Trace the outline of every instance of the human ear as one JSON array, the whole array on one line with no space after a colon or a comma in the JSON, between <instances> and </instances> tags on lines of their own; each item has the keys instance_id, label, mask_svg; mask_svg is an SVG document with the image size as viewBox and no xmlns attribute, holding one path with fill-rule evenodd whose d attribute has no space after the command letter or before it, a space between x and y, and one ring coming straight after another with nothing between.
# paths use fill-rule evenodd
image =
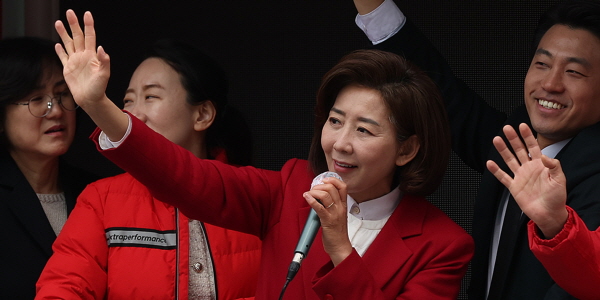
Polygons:
<instances>
[{"instance_id":1,"label":"human ear","mask_svg":"<svg viewBox=\"0 0 600 300\"><path fill-rule=\"evenodd\" d=\"M412 135L406 140L402 142L399 147L398 154L396 160L396 166L403 166L412 161L417 154L420 148L420 143L418 138L416 135Z\"/></svg>"},{"instance_id":2,"label":"human ear","mask_svg":"<svg viewBox=\"0 0 600 300\"><path fill-rule=\"evenodd\" d=\"M217 112L215 107L212 101L207 100L200 104L201 105L194 106L195 111L194 120L194 130L199 131L204 131L208 129L213 123L216 117Z\"/></svg>"}]
</instances>

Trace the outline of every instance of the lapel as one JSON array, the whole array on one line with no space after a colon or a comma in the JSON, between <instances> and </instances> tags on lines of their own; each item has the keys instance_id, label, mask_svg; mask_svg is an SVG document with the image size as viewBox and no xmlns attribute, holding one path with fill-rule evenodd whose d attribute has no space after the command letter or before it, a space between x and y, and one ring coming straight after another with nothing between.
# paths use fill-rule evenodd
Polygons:
<instances>
[{"instance_id":1,"label":"lapel","mask_svg":"<svg viewBox=\"0 0 600 300\"><path fill-rule=\"evenodd\" d=\"M404 239L421 234L427 206L424 199L415 196L405 195L401 200L398 206L364 255L363 260L368 267L372 274L376 274L375 279L379 288L383 288L388 281L392 279L406 262L414 254L405 244ZM321 230L319 230L305 260L302 264L301 271L304 282L311 282L315 273L324 265L330 261L329 256L325 253L322 242L322 235ZM304 227L308 214L311 208L309 206L300 209L298 212L298 232L301 232Z\"/></svg>"},{"instance_id":2,"label":"lapel","mask_svg":"<svg viewBox=\"0 0 600 300\"><path fill-rule=\"evenodd\" d=\"M600 169L600 160L592 159L597 155L600 150L600 123L597 123L582 130L567 143L555 158L560 160L563 171L568 180L567 183L567 191L569 192L582 182L597 174ZM567 205L572 198L568 196Z\"/></svg>"},{"instance_id":3,"label":"lapel","mask_svg":"<svg viewBox=\"0 0 600 300\"><path fill-rule=\"evenodd\" d=\"M33 241L41 247L49 257L52 253L51 247L56 237L56 236L45 214L37 196L27 181L10 156L4 156L0 161L0 193L0 199L1 205L11 213L22 227L31 237Z\"/></svg>"},{"instance_id":4,"label":"lapel","mask_svg":"<svg viewBox=\"0 0 600 300\"><path fill-rule=\"evenodd\" d=\"M406 245L405 240L411 237L421 235L427 207L425 200L419 197L404 194L398 206L362 258L372 274L376 274L375 280L381 290L398 272L405 263L414 254Z\"/></svg>"}]
</instances>

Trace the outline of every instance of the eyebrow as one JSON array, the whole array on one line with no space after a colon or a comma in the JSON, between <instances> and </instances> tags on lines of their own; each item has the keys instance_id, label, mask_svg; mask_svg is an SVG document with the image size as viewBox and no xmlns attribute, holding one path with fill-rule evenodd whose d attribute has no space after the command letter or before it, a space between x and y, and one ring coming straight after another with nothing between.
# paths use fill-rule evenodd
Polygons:
<instances>
[{"instance_id":1,"label":"eyebrow","mask_svg":"<svg viewBox=\"0 0 600 300\"><path fill-rule=\"evenodd\" d=\"M145 85L142 87L142 91L145 91L152 88L165 89L160 84L154 83L153 84L149 84ZM134 90L130 88L125 91L125 94L129 93L133 93L134 91Z\"/></svg>"},{"instance_id":2,"label":"eyebrow","mask_svg":"<svg viewBox=\"0 0 600 300\"><path fill-rule=\"evenodd\" d=\"M63 79L57 82L53 85L53 88L56 88L63 85L66 85L66 81ZM33 91L35 92L43 90L46 88L46 84L42 84L44 85L39 85L35 87Z\"/></svg>"},{"instance_id":3,"label":"eyebrow","mask_svg":"<svg viewBox=\"0 0 600 300\"><path fill-rule=\"evenodd\" d=\"M61 80L56 83L55 83L54 87L58 87L64 85L66 85L66 81L64 79L62 80Z\"/></svg>"},{"instance_id":4,"label":"eyebrow","mask_svg":"<svg viewBox=\"0 0 600 300\"><path fill-rule=\"evenodd\" d=\"M566 62L576 63L582 65L586 67L591 67L591 63L587 60L585 58L575 57L568 57ZM544 55L549 57L552 58L553 56L548 50L541 48L536 50L536 55Z\"/></svg>"},{"instance_id":5,"label":"eyebrow","mask_svg":"<svg viewBox=\"0 0 600 300\"><path fill-rule=\"evenodd\" d=\"M378 126L382 126L379 123L372 119L363 117L358 117L358 119L359 121L371 124ZM346 116L346 113L334 107L332 107L331 110L332 111L343 116Z\"/></svg>"}]
</instances>

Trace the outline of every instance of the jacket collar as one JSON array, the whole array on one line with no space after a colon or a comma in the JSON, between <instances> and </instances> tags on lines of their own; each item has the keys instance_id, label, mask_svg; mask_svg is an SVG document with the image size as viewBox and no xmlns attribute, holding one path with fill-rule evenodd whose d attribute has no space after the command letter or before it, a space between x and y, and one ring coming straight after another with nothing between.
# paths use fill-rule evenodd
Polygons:
<instances>
[{"instance_id":1,"label":"jacket collar","mask_svg":"<svg viewBox=\"0 0 600 300\"><path fill-rule=\"evenodd\" d=\"M363 259L365 263L373 273L382 276L376 276L375 279L380 287L383 287L394 275L403 264L413 255L413 251L407 246L404 240L411 237L421 235L424 221L428 207L428 203L424 198L410 195L404 195L388 221L384 226L379 234L364 254ZM321 241L322 237L321 229L319 230L308 256L309 257L313 256L302 267L306 273L303 274L306 276L311 276L330 259L325 252ZM299 209L300 220L299 228L303 228L310 206ZM317 259L315 252L322 254ZM389 249L394 249L394 251L389 251Z\"/></svg>"},{"instance_id":2,"label":"jacket collar","mask_svg":"<svg viewBox=\"0 0 600 300\"><path fill-rule=\"evenodd\" d=\"M394 277L400 267L413 255L413 251L407 246L404 240L411 237L421 235L427 209L427 203L423 198L409 195L405 195L401 200L396 209L377 237L365 253L363 259L370 270L375 274L380 274L380 276L374 277L380 287L384 287L389 279ZM394 251L388 251L385 249L394 249Z\"/></svg>"}]
</instances>

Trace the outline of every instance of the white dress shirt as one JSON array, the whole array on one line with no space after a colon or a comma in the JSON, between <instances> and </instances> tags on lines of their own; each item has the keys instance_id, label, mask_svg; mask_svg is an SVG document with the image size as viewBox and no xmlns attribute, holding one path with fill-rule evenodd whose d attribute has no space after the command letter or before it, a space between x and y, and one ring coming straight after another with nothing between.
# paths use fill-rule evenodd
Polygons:
<instances>
[{"instance_id":1,"label":"white dress shirt","mask_svg":"<svg viewBox=\"0 0 600 300\"><path fill-rule=\"evenodd\" d=\"M399 203L402 194L398 187L393 190L384 196L361 203L357 203L351 196L347 195L348 221L348 235L352 245L361 257L366 252L368 248L379 233Z\"/></svg>"}]
</instances>

